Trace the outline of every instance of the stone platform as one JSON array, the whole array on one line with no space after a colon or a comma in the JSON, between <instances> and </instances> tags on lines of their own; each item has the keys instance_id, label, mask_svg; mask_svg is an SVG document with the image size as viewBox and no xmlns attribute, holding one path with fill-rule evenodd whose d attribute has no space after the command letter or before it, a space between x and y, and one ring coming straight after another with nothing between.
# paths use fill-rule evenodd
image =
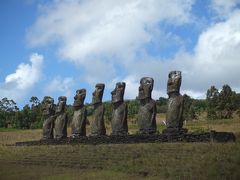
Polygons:
<instances>
[{"instance_id":1,"label":"stone platform","mask_svg":"<svg viewBox=\"0 0 240 180\"><path fill-rule=\"evenodd\" d=\"M36 141L18 142L17 141L16 146L22 146L45 145L57 145L72 144L70 145L77 144L89 144L93 145L102 144L122 144L145 143L153 143L176 142L234 142L236 138L234 134L230 132L223 132L209 131L211 132L201 133L177 133L169 134L147 135L137 135L115 136L85 136L77 138L71 138L71 137L64 139L58 139L42 140Z\"/></svg>"}]
</instances>

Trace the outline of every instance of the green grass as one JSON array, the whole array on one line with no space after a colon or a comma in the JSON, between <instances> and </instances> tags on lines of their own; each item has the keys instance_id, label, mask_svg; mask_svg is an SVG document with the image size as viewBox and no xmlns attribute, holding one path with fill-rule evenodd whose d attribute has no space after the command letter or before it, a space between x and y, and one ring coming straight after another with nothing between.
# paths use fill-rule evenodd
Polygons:
<instances>
[{"instance_id":1,"label":"green grass","mask_svg":"<svg viewBox=\"0 0 240 180\"><path fill-rule=\"evenodd\" d=\"M0 179L147 179L240 179L240 119L231 119L233 120L197 121L187 122L186 127L191 131L207 131L212 130L223 131L233 131L237 136L237 141L234 143L172 143L126 144L104 145L69 145L47 146L36 146L26 147L6 146L6 144L11 144L21 140L23 141L37 139L41 138L41 130L32 130L4 132L0 132ZM130 125L129 129L135 133L136 125ZM163 130L164 125L157 125Z\"/></svg>"}]
</instances>

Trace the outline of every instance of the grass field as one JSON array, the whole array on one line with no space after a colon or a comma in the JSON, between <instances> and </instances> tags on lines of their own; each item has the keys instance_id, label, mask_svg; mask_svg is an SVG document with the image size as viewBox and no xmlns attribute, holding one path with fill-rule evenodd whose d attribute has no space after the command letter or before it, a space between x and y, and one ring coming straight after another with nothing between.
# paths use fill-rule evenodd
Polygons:
<instances>
[{"instance_id":1,"label":"grass field","mask_svg":"<svg viewBox=\"0 0 240 180\"><path fill-rule=\"evenodd\" d=\"M238 140L234 143L175 143L145 144L85 145L69 145L47 146L18 147L12 146L15 142L20 141L37 140L41 138L41 130L12 130L0 129L0 179L95 179L240 179L240 120L236 118L230 120L226 120L204 121L204 120L188 122L185 127L192 131L199 131L199 132L212 130L221 131L230 131L235 133ZM163 116L158 114L158 126L161 131L164 127L161 123ZM130 132L134 133L136 130L136 125L130 124Z\"/></svg>"}]
</instances>

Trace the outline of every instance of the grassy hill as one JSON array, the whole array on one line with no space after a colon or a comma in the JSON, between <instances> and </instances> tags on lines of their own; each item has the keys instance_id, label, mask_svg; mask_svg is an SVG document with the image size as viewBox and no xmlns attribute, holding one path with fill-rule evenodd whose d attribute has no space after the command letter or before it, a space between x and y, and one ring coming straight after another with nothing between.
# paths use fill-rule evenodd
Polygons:
<instances>
[{"instance_id":1,"label":"grassy hill","mask_svg":"<svg viewBox=\"0 0 240 180\"><path fill-rule=\"evenodd\" d=\"M13 144L18 141L37 140L41 138L41 130L12 130L0 129L0 179L147 179L240 179L240 119L235 118L228 120L219 120L209 121L201 120L188 122L185 127L192 131L197 131L199 132L213 130L234 132L238 140L234 143L184 143L136 144L94 145L69 145L47 146L17 147L6 144ZM165 116L159 113L157 120L160 132L164 127L161 123ZM129 123L130 132L133 133L137 130L135 124ZM107 125L108 134L110 131L110 125Z\"/></svg>"}]
</instances>

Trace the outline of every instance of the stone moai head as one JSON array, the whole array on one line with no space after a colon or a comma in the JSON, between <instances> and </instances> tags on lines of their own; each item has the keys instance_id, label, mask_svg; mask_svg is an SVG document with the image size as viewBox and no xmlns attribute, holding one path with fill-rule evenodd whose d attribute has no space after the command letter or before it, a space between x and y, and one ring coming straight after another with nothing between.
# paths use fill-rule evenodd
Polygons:
<instances>
[{"instance_id":1,"label":"stone moai head","mask_svg":"<svg viewBox=\"0 0 240 180\"><path fill-rule=\"evenodd\" d=\"M45 96L42 102L42 114L46 116L51 115L55 114L54 113L54 99L49 96Z\"/></svg>"},{"instance_id":2,"label":"stone moai head","mask_svg":"<svg viewBox=\"0 0 240 180\"><path fill-rule=\"evenodd\" d=\"M96 83L95 90L92 94L93 95L92 100L92 104L97 104L102 102L103 93L104 93L105 84L101 83L98 83L97 85Z\"/></svg>"},{"instance_id":3,"label":"stone moai head","mask_svg":"<svg viewBox=\"0 0 240 180\"><path fill-rule=\"evenodd\" d=\"M181 84L182 77L181 75L181 71L171 71L168 76L167 89L167 94L169 95L173 93L179 93Z\"/></svg>"},{"instance_id":4,"label":"stone moai head","mask_svg":"<svg viewBox=\"0 0 240 180\"><path fill-rule=\"evenodd\" d=\"M140 81L139 92L138 99L143 100L147 98L150 98L151 100L151 95L153 88L154 82L153 78L149 77L143 77L143 79L142 77Z\"/></svg>"},{"instance_id":5,"label":"stone moai head","mask_svg":"<svg viewBox=\"0 0 240 180\"><path fill-rule=\"evenodd\" d=\"M123 98L125 90L126 83L124 82L120 82L116 83L115 89L111 92L112 96L112 103L114 103L123 102Z\"/></svg>"},{"instance_id":6,"label":"stone moai head","mask_svg":"<svg viewBox=\"0 0 240 180\"><path fill-rule=\"evenodd\" d=\"M86 89L81 89L76 91L76 95L74 97L74 101L73 105L76 109L76 107L80 107L84 105L84 101L86 96Z\"/></svg>"},{"instance_id":7,"label":"stone moai head","mask_svg":"<svg viewBox=\"0 0 240 180\"><path fill-rule=\"evenodd\" d=\"M65 107L67 99L67 97L65 96L60 96L58 99L58 103L56 109L56 113L60 113L64 112Z\"/></svg>"}]
</instances>

